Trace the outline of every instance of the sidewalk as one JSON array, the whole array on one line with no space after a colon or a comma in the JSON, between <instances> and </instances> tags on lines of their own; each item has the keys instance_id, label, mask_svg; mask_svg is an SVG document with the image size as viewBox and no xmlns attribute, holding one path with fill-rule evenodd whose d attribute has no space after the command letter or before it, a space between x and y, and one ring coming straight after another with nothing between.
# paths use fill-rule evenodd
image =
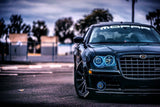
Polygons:
<instances>
[{"instance_id":1,"label":"sidewalk","mask_svg":"<svg viewBox=\"0 0 160 107\"><path fill-rule=\"evenodd\" d=\"M73 55L54 55L56 56L48 55L44 55L40 56L12 56L11 58L9 57L6 58L6 61L9 63L13 63L11 62L15 63L19 63L17 62L24 63L31 63L35 62L33 63L42 62L51 62L66 63L73 63ZM1 58L0 60L1 62Z\"/></svg>"}]
</instances>

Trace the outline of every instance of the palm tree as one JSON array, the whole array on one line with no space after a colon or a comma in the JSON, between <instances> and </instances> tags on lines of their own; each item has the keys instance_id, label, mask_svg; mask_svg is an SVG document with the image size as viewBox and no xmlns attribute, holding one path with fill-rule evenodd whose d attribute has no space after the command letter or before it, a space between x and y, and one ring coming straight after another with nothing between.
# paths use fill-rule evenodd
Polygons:
<instances>
[{"instance_id":1,"label":"palm tree","mask_svg":"<svg viewBox=\"0 0 160 107\"><path fill-rule=\"evenodd\" d=\"M158 10L152 12L148 12L147 16L146 14L146 18L149 22L150 20L150 23L151 25L156 27L158 31L159 30L160 32L160 9L156 9Z\"/></svg>"},{"instance_id":2,"label":"palm tree","mask_svg":"<svg viewBox=\"0 0 160 107\"><path fill-rule=\"evenodd\" d=\"M159 31L160 31L160 9L157 9L155 13L155 17L156 17L154 24Z\"/></svg>"},{"instance_id":3,"label":"palm tree","mask_svg":"<svg viewBox=\"0 0 160 107\"><path fill-rule=\"evenodd\" d=\"M156 12L150 12L146 15L146 19L151 22L150 23L152 26L154 21L154 20L156 16Z\"/></svg>"}]
</instances>

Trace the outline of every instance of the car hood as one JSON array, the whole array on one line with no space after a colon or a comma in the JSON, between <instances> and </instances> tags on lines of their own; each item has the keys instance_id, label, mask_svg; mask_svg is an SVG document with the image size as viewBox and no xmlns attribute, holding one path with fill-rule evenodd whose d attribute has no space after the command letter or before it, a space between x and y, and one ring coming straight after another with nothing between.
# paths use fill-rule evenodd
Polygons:
<instances>
[{"instance_id":1,"label":"car hood","mask_svg":"<svg viewBox=\"0 0 160 107\"><path fill-rule=\"evenodd\" d=\"M90 49L91 48L93 49L95 53L116 53L114 54L119 53L159 53L160 55L160 44L159 46L155 45L157 46L145 46L135 45L131 46L133 45L114 46L105 45L93 44L94 45L90 45Z\"/></svg>"}]
</instances>

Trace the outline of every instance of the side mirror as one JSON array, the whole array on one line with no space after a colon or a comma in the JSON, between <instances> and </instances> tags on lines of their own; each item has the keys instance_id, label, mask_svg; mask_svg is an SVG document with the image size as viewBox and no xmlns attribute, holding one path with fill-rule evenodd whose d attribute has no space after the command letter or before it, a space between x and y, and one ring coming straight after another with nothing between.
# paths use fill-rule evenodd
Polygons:
<instances>
[{"instance_id":1,"label":"side mirror","mask_svg":"<svg viewBox=\"0 0 160 107\"><path fill-rule=\"evenodd\" d=\"M78 37L74 37L74 43L83 43L83 37L79 36Z\"/></svg>"}]
</instances>

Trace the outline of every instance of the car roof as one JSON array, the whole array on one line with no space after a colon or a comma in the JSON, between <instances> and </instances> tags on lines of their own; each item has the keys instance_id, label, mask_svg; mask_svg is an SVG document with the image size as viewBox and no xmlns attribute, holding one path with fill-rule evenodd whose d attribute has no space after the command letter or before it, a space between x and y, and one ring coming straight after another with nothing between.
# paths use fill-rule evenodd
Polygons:
<instances>
[{"instance_id":1,"label":"car roof","mask_svg":"<svg viewBox=\"0 0 160 107\"><path fill-rule=\"evenodd\" d=\"M101 23L91 25L90 27L96 26L95 27L101 26L105 26L106 24L106 26L115 25L134 25L141 26L152 27L150 25L138 23L126 22L99 22Z\"/></svg>"}]
</instances>

